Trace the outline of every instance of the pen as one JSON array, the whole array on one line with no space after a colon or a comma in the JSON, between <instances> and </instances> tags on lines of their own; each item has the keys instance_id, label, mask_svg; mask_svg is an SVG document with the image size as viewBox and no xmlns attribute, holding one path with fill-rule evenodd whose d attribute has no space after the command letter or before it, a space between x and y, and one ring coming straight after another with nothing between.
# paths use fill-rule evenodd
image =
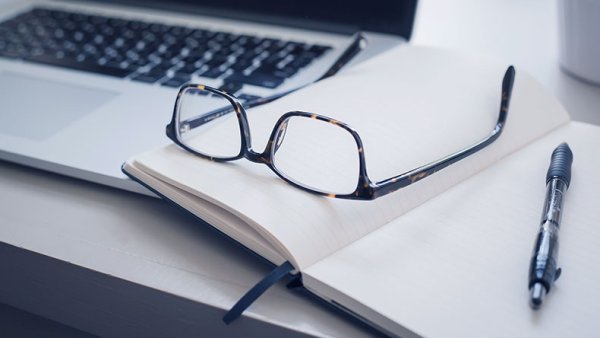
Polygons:
<instances>
[{"instance_id":1,"label":"pen","mask_svg":"<svg viewBox=\"0 0 600 338\"><path fill-rule=\"evenodd\" d=\"M541 305L545 296L550 290L553 283L557 280L561 273L561 269L557 268L558 248L558 237L564 196L570 184L573 155L567 143L563 143L554 149L546 177L547 190L540 224L530 264L529 273L530 307L537 310Z\"/></svg>"}]
</instances>

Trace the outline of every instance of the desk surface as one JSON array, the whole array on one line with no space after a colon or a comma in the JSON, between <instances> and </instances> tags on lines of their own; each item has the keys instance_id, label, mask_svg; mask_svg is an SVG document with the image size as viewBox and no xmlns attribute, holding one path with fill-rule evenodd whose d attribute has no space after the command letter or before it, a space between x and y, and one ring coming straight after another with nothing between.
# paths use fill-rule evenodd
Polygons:
<instances>
[{"instance_id":1,"label":"desk surface","mask_svg":"<svg viewBox=\"0 0 600 338\"><path fill-rule=\"evenodd\" d=\"M280 285L270 290L246 312L246 316L228 328L223 325L219 318L244 292L267 272L269 268L236 246L161 201L6 163L0 163L0 272L4 279L0 284L0 301L93 333L105 335L128 332L147 335L194 335L229 336L237 334L265 336L329 336L352 337L367 336L371 333L312 301L290 292ZM581 83L560 71L558 64L556 5L543 0L519 1L480 1L476 0L446 1L423 0L419 5L413 43L448 47L471 52L495 55L533 74L563 103L574 119L600 124L600 88ZM109 310L115 306L136 314L133 319L121 318Z\"/></svg>"}]
</instances>

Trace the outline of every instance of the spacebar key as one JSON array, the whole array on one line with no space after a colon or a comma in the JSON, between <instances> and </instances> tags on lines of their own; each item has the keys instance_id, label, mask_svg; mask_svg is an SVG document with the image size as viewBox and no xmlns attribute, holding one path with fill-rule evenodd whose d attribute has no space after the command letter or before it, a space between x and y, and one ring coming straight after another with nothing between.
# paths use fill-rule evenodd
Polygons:
<instances>
[{"instance_id":1,"label":"spacebar key","mask_svg":"<svg viewBox=\"0 0 600 338\"><path fill-rule=\"evenodd\" d=\"M264 74L252 74L248 76L239 73L235 74L235 73L228 77L224 81L226 82L241 83L269 88L275 88L281 84L284 80L284 79Z\"/></svg>"},{"instance_id":2,"label":"spacebar key","mask_svg":"<svg viewBox=\"0 0 600 338\"><path fill-rule=\"evenodd\" d=\"M34 56L26 58L27 61L62 67L72 69L102 74L112 76L118 77L122 78L128 75L132 71L126 69L122 69L118 68L105 66L90 62L78 62L66 59L59 59L41 55L43 56Z\"/></svg>"}]
</instances>

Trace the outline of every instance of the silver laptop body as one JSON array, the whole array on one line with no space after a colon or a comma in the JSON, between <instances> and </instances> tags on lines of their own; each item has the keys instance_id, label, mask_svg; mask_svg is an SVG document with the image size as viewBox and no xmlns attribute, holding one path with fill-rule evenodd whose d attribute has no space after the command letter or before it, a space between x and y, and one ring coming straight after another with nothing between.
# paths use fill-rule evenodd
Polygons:
<instances>
[{"instance_id":1,"label":"silver laptop body","mask_svg":"<svg viewBox=\"0 0 600 338\"><path fill-rule=\"evenodd\" d=\"M121 163L135 154L170 142L164 134L165 126L170 119L178 83L165 84L174 73L168 69L161 81L148 81L143 70L124 76L111 75L45 62L42 56L30 59L13 55L15 45L9 40L22 30L32 29L18 24L3 29L0 23L0 159L131 191L149 194L146 190L126 177L120 170ZM278 12L277 1L271 0L252 5L247 1L234 0L220 1L147 1L138 3L131 1L12 1L0 0L0 21L5 21L36 8L35 16L53 15L55 22L70 13L142 23L181 27L187 31L200 30L216 33L225 32L228 36L265 39L284 45L290 41L305 46L317 46L325 51L306 66L302 66L293 75L289 75L274 88L272 84L256 85L250 78L235 94L264 97L313 81L327 69L348 44L353 32L364 30L370 45L358 58L365 59L406 41L411 33L416 1L378 0L369 13L361 13L361 2L315 1L287 1L289 7L302 6L302 10ZM219 88L227 81L228 73L208 74L206 67L190 74L189 80ZM336 3L346 3L348 8L340 8L338 15L330 7ZM43 36L46 32L41 30L27 33ZM100 41L93 33L84 39ZM29 55L41 52L32 49L24 52ZM251 59L250 67L256 67L258 63Z\"/></svg>"}]
</instances>

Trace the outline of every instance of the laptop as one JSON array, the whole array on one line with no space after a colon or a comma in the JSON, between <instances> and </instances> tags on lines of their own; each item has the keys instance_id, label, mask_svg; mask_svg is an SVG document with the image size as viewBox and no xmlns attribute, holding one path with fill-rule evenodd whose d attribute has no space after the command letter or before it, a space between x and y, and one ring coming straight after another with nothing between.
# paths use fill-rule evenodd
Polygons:
<instances>
[{"instance_id":1,"label":"laptop","mask_svg":"<svg viewBox=\"0 0 600 338\"><path fill-rule=\"evenodd\" d=\"M310 83L325 72L350 43L352 34L363 30L369 42L367 49L359 55L359 62L407 41L411 34L417 0L373 0L366 3L357 1L319 0L288 1L206 0L44 1L0 0L0 159L135 192L150 194L119 171L121 164L134 154L170 143L163 130L171 115L178 88L188 82L200 83L225 90L244 101L273 95Z\"/></svg>"}]
</instances>

